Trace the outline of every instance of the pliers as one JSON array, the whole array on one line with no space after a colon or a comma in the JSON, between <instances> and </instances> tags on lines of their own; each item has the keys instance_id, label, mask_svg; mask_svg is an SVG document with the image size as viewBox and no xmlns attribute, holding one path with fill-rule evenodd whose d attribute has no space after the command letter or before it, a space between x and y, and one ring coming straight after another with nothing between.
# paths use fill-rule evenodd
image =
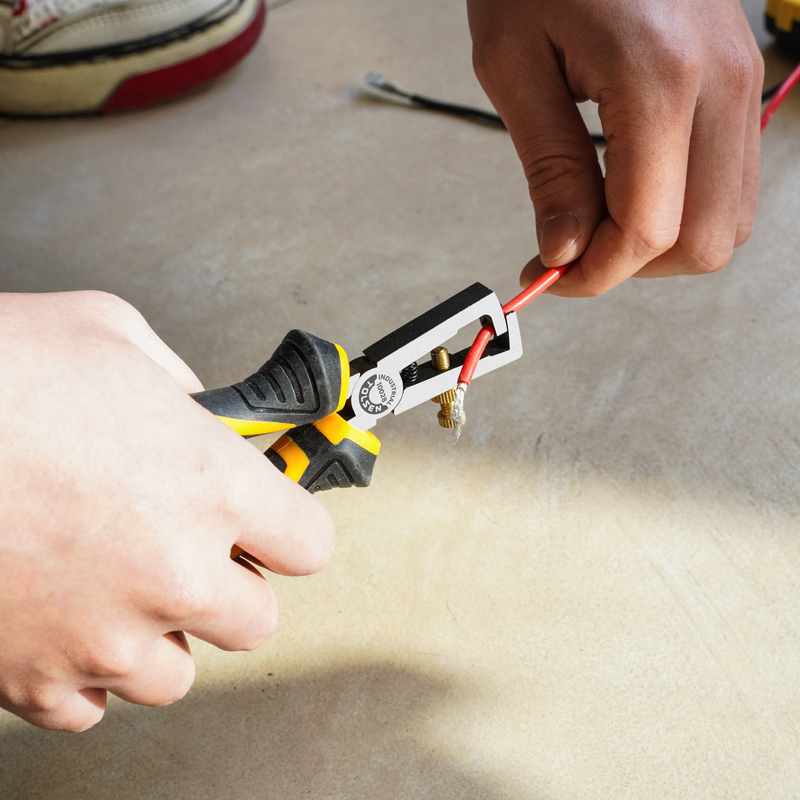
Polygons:
<instances>
[{"instance_id":1,"label":"pliers","mask_svg":"<svg viewBox=\"0 0 800 800\"><path fill-rule=\"evenodd\" d=\"M475 370L476 377L512 362L523 354L516 312L504 313L496 294L477 282L365 348L362 355L349 362L345 351L338 345L297 329L288 333L270 359L256 373L235 385L192 394L194 399L245 438L283 430L287 432L264 453L274 466L312 493L337 487L369 486L381 442L369 431L385 416L400 413L433 399L442 402L453 393L469 347L441 360L442 345L471 323L490 324L495 332Z\"/></svg>"}]
</instances>

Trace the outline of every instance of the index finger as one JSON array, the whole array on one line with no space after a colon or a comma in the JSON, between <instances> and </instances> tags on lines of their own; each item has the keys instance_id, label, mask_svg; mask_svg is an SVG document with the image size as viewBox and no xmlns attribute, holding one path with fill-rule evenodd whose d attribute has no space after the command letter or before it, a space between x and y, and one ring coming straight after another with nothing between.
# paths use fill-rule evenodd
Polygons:
<instances>
[{"instance_id":1,"label":"index finger","mask_svg":"<svg viewBox=\"0 0 800 800\"><path fill-rule=\"evenodd\" d=\"M306 490L280 472L254 447L240 440L242 454L237 467L235 484L228 488L242 525L233 542L271 571L282 575L307 575L319 571L328 561L333 549L335 537L332 521L325 507Z\"/></svg>"}]
</instances>

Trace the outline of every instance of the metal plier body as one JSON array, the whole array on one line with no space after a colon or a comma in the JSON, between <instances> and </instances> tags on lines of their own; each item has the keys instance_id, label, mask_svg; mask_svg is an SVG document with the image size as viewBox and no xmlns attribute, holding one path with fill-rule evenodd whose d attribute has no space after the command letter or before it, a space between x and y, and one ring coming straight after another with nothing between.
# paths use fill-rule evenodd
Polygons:
<instances>
[{"instance_id":1,"label":"metal plier body","mask_svg":"<svg viewBox=\"0 0 800 800\"><path fill-rule=\"evenodd\" d=\"M287 431L265 454L276 467L312 492L331 488L369 485L381 443L370 431L379 420L390 414L398 414L454 389L468 349L450 354L449 368L442 372L430 360L430 351L449 340L470 323L491 321L495 334L477 366L476 378L521 357L522 345L516 313L504 314L496 294L477 282L367 347L362 355L348 362L342 347L298 330L290 332L268 362L246 380L232 386L192 395L197 401L245 437L280 430Z\"/></svg>"}]
</instances>

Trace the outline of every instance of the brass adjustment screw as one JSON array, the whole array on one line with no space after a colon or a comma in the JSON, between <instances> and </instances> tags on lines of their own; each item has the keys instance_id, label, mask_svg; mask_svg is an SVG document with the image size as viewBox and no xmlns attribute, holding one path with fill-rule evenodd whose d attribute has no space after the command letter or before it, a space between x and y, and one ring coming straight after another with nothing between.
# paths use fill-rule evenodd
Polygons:
<instances>
[{"instance_id":1,"label":"brass adjustment screw","mask_svg":"<svg viewBox=\"0 0 800 800\"><path fill-rule=\"evenodd\" d=\"M432 401L440 404L441 408L437 415L438 422L441 427L449 429L453 429L458 427L459 423L451 419L451 414L456 397L456 390L452 389L433 398ZM450 367L450 358L448 350L442 346L434 348L431 352L431 359L433 367L438 371L442 372L447 371Z\"/></svg>"}]
</instances>

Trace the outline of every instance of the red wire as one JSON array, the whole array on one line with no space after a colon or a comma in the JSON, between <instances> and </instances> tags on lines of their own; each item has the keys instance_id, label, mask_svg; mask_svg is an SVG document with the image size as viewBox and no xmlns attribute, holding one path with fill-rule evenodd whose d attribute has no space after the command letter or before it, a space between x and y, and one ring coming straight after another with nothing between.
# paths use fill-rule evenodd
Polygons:
<instances>
[{"instance_id":1,"label":"red wire","mask_svg":"<svg viewBox=\"0 0 800 800\"><path fill-rule=\"evenodd\" d=\"M540 278L503 306L504 315L521 309L529 302L544 291L563 275L569 268L571 264L547 270ZM458 379L458 383L468 386L473 378L479 362L488 344L495 332L491 324L486 324L480 331L468 353ZM775 112L795 85L800 81L800 65L798 65L781 85L769 102L761 118L761 132L763 132Z\"/></svg>"},{"instance_id":2,"label":"red wire","mask_svg":"<svg viewBox=\"0 0 800 800\"><path fill-rule=\"evenodd\" d=\"M761 132L763 133L772 116L791 90L800 79L800 66L799 64L782 84L771 99L761 118Z\"/></svg>"},{"instance_id":3,"label":"red wire","mask_svg":"<svg viewBox=\"0 0 800 800\"><path fill-rule=\"evenodd\" d=\"M513 312L522 308L533 299L544 291L564 274L572 264L568 264L550 269L537 280L516 296L502 307L504 315ZM491 323L483 326L468 353L458 379L458 383L470 384L482 355L495 332Z\"/></svg>"}]
</instances>

